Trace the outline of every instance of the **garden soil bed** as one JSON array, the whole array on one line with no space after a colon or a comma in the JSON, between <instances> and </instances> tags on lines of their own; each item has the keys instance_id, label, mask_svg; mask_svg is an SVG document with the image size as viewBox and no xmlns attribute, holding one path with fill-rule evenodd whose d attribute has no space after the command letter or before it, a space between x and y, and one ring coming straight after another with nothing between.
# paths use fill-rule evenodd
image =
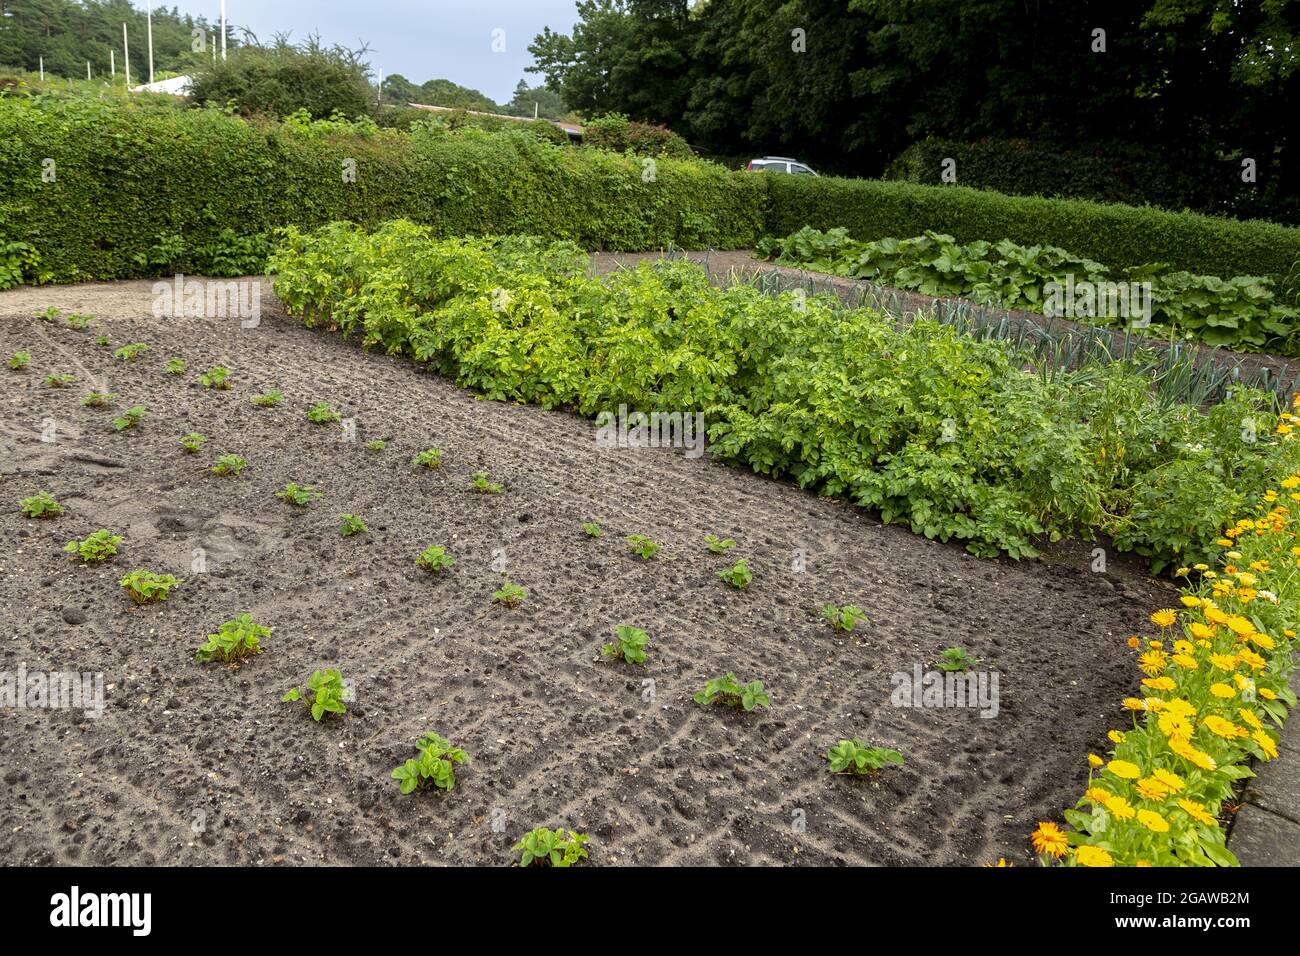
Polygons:
<instances>
[{"instance_id":1,"label":"garden soil bed","mask_svg":"<svg viewBox=\"0 0 1300 956\"><path fill-rule=\"evenodd\" d=\"M148 281L0 292L0 356L31 351L28 371L0 370L0 670L103 672L107 707L98 719L70 710L0 710L0 861L12 864L509 864L517 837L532 826L563 826L591 834L591 864L934 864L1029 863L1028 832L1076 801L1087 778L1085 754L1106 748L1105 731L1126 723L1119 703L1137 684L1126 639L1176 593L1111 551L1107 574L1091 572L1093 543L1065 542L1035 561L984 560L880 522L861 510L746 471L664 449L597 449L592 424L568 413L484 401L406 360L365 352L336 334L304 328L264 299L262 321L151 318ZM956 644L1000 674L1000 713L892 707L890 675L928 664ZM454 791L401 796L390 772L433 729L470 751ZM245 610L274 630L264 653L237 670L194 663L194 649L224 621ZM316 722L280 695L323 666L337 666L357 687L348 715ZM772 709L749 714L697 707L691 694L725 670L767 682ZM900 749L907 763L864 780L830 775L825 750L846 736ZM135 607L115 582L136 566L185 579L164 605ZM108 566L78 566L62 555L62 543L104 526L127 538ZM597 651L618 622L650 632L649 660L641 667L600 662ZM725 562L702 547L707 533L733 537L756 574L748 591L731 590L714 575ZM149 416L130 432L111 431L112 412L80 406L88 389L117 392L117 409L143 403ZM858 604L870 618L851 635L835 637L816 612L825 601ZM15 502L46 487L68 510L53 522L24 519ZM515 611L492 606L500 562L531 594ZM458 563L441 579L418 570L413 558L433 543L448 545ZM87 332L32 318L51 303L100 316ZM320 400L356 421L355 443L339 427L310 425L304 409ZM273 497L287 480L318 487L325 497L302 510ZM241 477L217 479L204 466L227 450L250 460ZM218 362L234 372L231 391L202 391L194 376ZM623 538L641 531L664 545L648 563L630 554ZM410 457L431 445L446 451L441 471L415 472ZM501 496L472 494L469 475L480 468L508 487ZM371 533L346 540L337 533L340 512L363 516ZM176 439L193 430L210 437L199 455L182 455ZM115 361L112 349L137 340L152 345L136 362ZM282 407L259 410L248 399L272 387L286 393ZM47 373L74 373L71 389L43 387ZM172 355L189 362L184 377L162 373ZM579 525L596 518L607 533L591 540ZM206 572L190 570L196 548L206 556ZM791 554L802 549L807 569L793 571Z\"/></svg>"}]
</instances>

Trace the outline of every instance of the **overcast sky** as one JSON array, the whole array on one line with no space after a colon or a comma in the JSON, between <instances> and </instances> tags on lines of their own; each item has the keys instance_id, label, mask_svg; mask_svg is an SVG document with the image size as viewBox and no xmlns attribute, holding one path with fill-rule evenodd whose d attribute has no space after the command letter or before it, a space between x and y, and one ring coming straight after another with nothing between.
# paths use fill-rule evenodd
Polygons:
<instances>
[{"instance_id":1,"label":"overcast sky","mask_svg":"<svg viewBox=\"0 0 1300 956\"><path fill-rule=\"evenodd\" d=\"M326 42L353 47L369 43L371 65L389 75L398 72L417 85L431 78L445 78L487 94L499 104L509 100L520 78L535 86L541 78L523 71L532 61L526 47L544 26L568 34L577 19L575 0L370 0L226 0L229 23L250 28L264 42L277 32L289 32L294 40L315 32ZM220 0L162 0L154 5L218 21ZM505 52L493 52L493 30L503 30ZM133 0L136 7L144 8L146 0Z\"/></svg>"}]
</instances>

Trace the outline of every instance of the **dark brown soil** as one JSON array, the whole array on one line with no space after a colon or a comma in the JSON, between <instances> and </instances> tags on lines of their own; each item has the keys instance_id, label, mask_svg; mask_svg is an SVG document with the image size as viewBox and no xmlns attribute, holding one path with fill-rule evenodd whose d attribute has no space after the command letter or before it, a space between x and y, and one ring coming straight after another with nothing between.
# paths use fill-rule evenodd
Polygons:
<instances>
[{"instance_id":1,"label":"dark brown soil","mask_svg":"<svg viewBox=\"0 0 1300 956\"><path fill-rule=\"evenodd\" d=\"M405 360L369 353L333 334L305 329L267 306L255 330L226 319L151 319L148 282L0 292L0 357L31 351L28 371L0 370L0 669L103 672L108 706L97 720L69 710L0 710L0 861L15 864L509 864L517 836L536 825L590 832L591 864L978 864L1004 857L1028 863L1027 832L1075 802L1087 777L1084 756L1125 720L1118 706L1135 682L1125 641L1173 592L1111 552L1108 574L1092 573L1092 544L1068 542L1037 562L986 561L774 480L666 449L598 450L592 424L569 414L483 401ZM891 674L929 663L956 644L1000 674L1000 713L891 707ZM402 796L389 774L428 729L440 732L472 754L455 790ZM244 610L275 630L264 653L236 671L192 659L205 635ZM348 715L317 722L280 695L322 666L337 666L357 687ZM907 763L864 780L832 776L823 755L842 736L900 749ZM725 670L766 682L773 707L751 714L699 708L691 695ZM115 582L136 566L184 578L166 604L137 608ZM747 592L726 587L701 539L709 533L733 537L756 575ZM61 554L62 543L104 526L128 539L109 565L81 567ZM644 666L600 662L597 651L618 622L641 626L652 636ZM78 399L92 387L149 410L138 429L111 432L112 410L83 409ZM825 601L858 604L871 620L849 636L835 636L816 614ZM95 328L78 332L31 318L51 302L99 315ZM24 519L15 502L47 487L68 511L53 522ZM311 403L324 400L357 422L357 442L303 417ZM440 580L417 569L413 558L433 543L449 546L458 563ZM531 591L515 611L491 605L502 556L509 577ZM325 497L301 510L273 497L287 480L318 487ZM93 342L98 333L153 348L128 364ZM217 479L204 467L227 450L250 460L243 476ZM234 371L231 391L203 391L194 376L217 362ZM653 561L632 556L623 539L639 531L664 545ZM472 494L469 476L481 468L508 487L500 496ZM441 471L414 471L410 457L430 445L446 451ZM371 532L344 540L336 531L340 512L363 516ZM281 408L257 410L248 399L274 386L287 395ZM211 439L199 455L183 455L176 439L195 429ZM43 387L47 373L75 373L72 389ZM162 373L171 355L190 363L184 377ZM207 573L191 571L193 549L206 551ZM588 539L579 526L596 518L606 535ZM790 569L796 548L807 552L806 571ZM56 441L39 440L53 420Z\"/></svg>"}]
</instances>

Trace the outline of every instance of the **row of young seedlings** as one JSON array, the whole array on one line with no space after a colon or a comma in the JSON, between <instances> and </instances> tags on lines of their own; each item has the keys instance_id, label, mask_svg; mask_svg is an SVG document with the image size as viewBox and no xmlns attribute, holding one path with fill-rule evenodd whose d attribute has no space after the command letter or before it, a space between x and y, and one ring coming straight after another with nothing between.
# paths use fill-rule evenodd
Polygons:
<instances>
[{"instance_id":1,"label":"row of young seedlings","mask_svg":"<svg viewBox=\"0 0 1300 956\"><path fill-rule=\"evenodd\" d=\"M403 795L429 786L449 791L455 787L455 766L469 762L469 754L432 730L416 741L417 755L392 770ZM245 613L226 622L195 652L197 662L219 661L237 669L246 658L265 652L262 643L273 631ZM520 865L570 866L587 857L587 835L542 827L525 834L512 849L521 854ZM329 668L314 671L304 687L291 687L282 697L283 702L304 702L314 720L346 713L346 687L340 670ZM701 706L722 705L749 711L770 707L771 701L762 681L740 682L732 671L710 680L692 699ZM866 775L889 765L903 765L901 753L848 738L829 748L826 756L832 773ZM174 576L137 569L118 582L139 605L165 601L172 588L184 582ZM622 623L614 628L614 640L600 647L602 656L632 664L644 664L649 637L644 630ZM115 556L123 538L102 528L81 540L68 541L63 550L84 563L104 562ZM821 613L836 632L850 631L867 616L853 605L840 607L827 603ZM64 511L47 490L19 502L23 513L31 518L55 518ZM456 562L443 546L429 546L416 558L416 565L438 575ZM275 495L294 506L305 506L323 496L317 490L289 482ZM754 579L746 558L716 573L733 588L746 589ZM528 597L527 589L506 579L492 600L512 609ZM229 390L230 370L219 364L197 377L204 389ZM645 561L653 559L662 546L642 533L627 537L628 548ZM217 476L238 475L248 463L240 455L222 454L210 469ZM306 418L316 424L338 423L342 417L324 402L309 407ZM412 465L432 470L442 466L442 449L430 448L414 456ZM368 531L363 520L354 514L342 514L339 531L344 538ZM137 404L113 422L118 432L137 426L147 411ZM478 493L497 494L505 490L481 471L474 473L471 488ZM712 554L725 554L737 545L734 539L705 535L705 545ZM250 400L258 407L275 407L285 399L281 390L273 389ZM133 343L113 353L121 361L131 361L150 348L147 343ZM208 438L193 431L179 439L184 452L197 453ZM81 401L86 407L103 407L116 400L113 394L92 392ZM44 381L51 387L68 387L75 379L70 375L51 375ZM184 360L172 357L166 364L167 374L180 375L187 369ZM601 538L605 531L593 520L581 525L588 537ZM16 369L25 368L31 355L19 352L9 364ZM365 445L370 451L382 451L387 443L377 439Z\"/></svg>"}]
</instances>

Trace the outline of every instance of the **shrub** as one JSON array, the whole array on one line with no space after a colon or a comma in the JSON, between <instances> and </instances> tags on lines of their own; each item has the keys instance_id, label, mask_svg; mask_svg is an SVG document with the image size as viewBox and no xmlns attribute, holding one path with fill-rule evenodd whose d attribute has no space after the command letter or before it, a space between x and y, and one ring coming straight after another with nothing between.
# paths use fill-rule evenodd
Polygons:
<instances>
[{"instance_id":1,"label":"shrub","mask_svg":"<svg viewBox=\"0 0 1300 956\"><path fill-rule=\"evenodd\" d=\"M667 127L630 120L625 114L609 113L586 121L583 125L583 145L620 152L630 151L636 155L654 157L670 157L680 159L691 159L695 156L685 139Z\"/></svg>"},{"instance_id":2,"label":"shrub","mask_svg":"<svg viewBox=\"0 0 1300 956\"><path fill-rule=\"evenodd\" d=\"M42 490L29 497L19 501L21 513L30 518L45 519L57 517L63 514L63 508L48 491Z\"/></svg>"},{"instance_id":3,"label":"shrub","mask_svg":"<svg viewBox=\"0 0 1300 956\"><path fill-rule=\"evenodd\" d=\"M172 588L182 584L181 580L170 574L158 574L147 570L137 569L124 576L119 583L137 604L148 604L161 602L166 600Z\"/></svg>"},{"instance_id":4,"label":"shrub","mask_svg":"<svg viewBox=\"0 0 1300 956\"><path fill-rule=\"evenodd\" d=\"M80 541L74 539L65 544L64 551L75 558L79 558L84 563L96 563L106 561L117 555L117 546L125 539L121 536L115 535L105 529L99 529Z\"/></svg>"},{"instance_id":5,"label":"shrub","mask_svg":"<svg viewBox=\"0 0 1300 956\"><path fill-rule=\"evenodd\" d=\"M520 867L536 866L569 867L588 857L588 852L583 845L590 840L587 836L570 831L537 828L524 835L512 849L521 853Z\"/></svg>"},{"instance_id":6,"label":"shrub","mask_svg":"<svg viewBox=\"0 0 1300 956\"><path fill-rule=\"evenodd\" d=\"M341 714L346 713L345 699L348 692L339 669L314 670L308 681L305 689L297 687L292 688L283 695L282 702L301 701L307 704L313 720L319 722L326 713Z\"/></svg>"},{"instance_id":7,"label":"shrub","mask_svg":"<svg viewBox=\"0 0 1300 956\"><path fill-rule=\"evenodd\" d=\"M207 641L196 651L195 660L201 662L216 660L228 663L240 662L247 657L262 653L266 650L261 645L262 640L270 637L273 629L256 623L249 613L242 613L222 624L217 632L207 636Z\"/></svg>"},{"instance_id":8,"label":"shrub","mask_svg":"<svg viewBox=\"0 0 1300 956\"><path fill-rule=\"evenodd\" d=\"M409 794L420 788L431 786L449 791L453 789L456 781L455 772L456 765L469 763L469 755L462 749L452 746L448 740L433 732L428 732L417 741L418 758L412 759L393 769L391 776L399 781L401 794Z\"/></svg>"}]
</instances>

